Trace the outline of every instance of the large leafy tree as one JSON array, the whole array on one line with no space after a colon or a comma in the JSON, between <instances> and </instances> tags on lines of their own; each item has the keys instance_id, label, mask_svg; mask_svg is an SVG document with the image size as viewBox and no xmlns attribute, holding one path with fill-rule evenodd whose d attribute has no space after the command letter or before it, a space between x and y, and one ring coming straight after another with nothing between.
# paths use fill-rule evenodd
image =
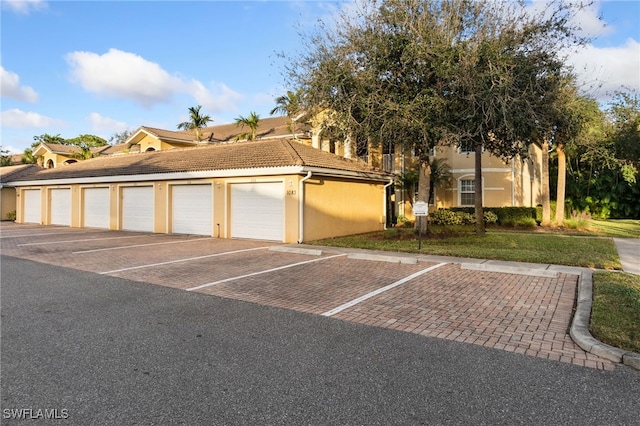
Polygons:
<instances>
[{"instance_id":1,"label":"large leafy tree","mask_svg":"<svg viewBox=\"0 0 640 426\"><path fill-rule=\"evenodd\" d=\"M177 128L181 130L190 130L195 132L196 141L200 142L202 136L201 129L207 127L208 123L213 121L209 115L204 115L200 112L202 107L203 106L199 105L195 107L189 107L189 120L182 122L177 125Z\"/></svg>"},{"instance_id":2,"label":"large leafy tree","mask_svg":"<svg viewBox=\"0 0 640 426\"><path fill-rule=\"evenodd\" d=\"M359 2L358 16L342 16L332 31L328 25L308 37L307 49L286 72L290 80L304 91L305 107L333 110L334 123L356 139L363 137L375 143L390 141L415 149L420 165L418 198L426 202L429 192L431 170L428 153L438 144L472 144L476 153L476 209L478 232L483 233L481 155L484 150L504 159L525 154L536 133L549 128L548 105L554 101L564 66L557 53L570 44L580 42L567 23L573 10L559 2L550 4L548 10L537 14L529 11L523 2L479 2L463 0L445 0L437 2L414 0L382 0L370 2Z\"/></svg>"},{"instance_id":3,"label":"large leafy tree","mask_svg":"<svg viewBox=\"0 0 640 426\"><path fill-rule=\"evenodd\" d=\"M108 145L108 142L104 139L98 136L90 134L83 134L74 138L66 139L58 135L44 134L32 137L34 141L30 148L25 149L22 158L22 162L26 164L33 164L37 163L37 157L33 155L33 150L42 143L53 144L76 146L78 148L74 156L77 158L84 159L90 158L94 156L93 148Z\"/></svg>"},{"instance_id":4,"label":"large leafy tree","mask_svg":"<svg viewBox=\"0 0 640 426\"><path fill-rule=\"evenodd\" d=\"M583 100L579 109L580 115L584 120L581 131L572 143L566 144L567 158L567 205L574 210L585 211L597 217L640 218L640 181L639 176L640 158L640 103L637 94L632 91L624 92L617 92L606 110L600 110L595 100ZM557 196L560 204L561 194Z\"/></svg>"},{"instance_id":5,"label":"large leafy tree","mask_svg":"<svg viewBox=\"0 0 640 426\"><path fill-rule=\"evenodd\" d=\"M244 139L252 141L256 139L257 135L256 134L260 119L259 115L254 112L250 112L249 116L238 116L235 120L236 126L243 127L248 127L250 131L243 133L239 134L236 138L236 140Z\"/></svg>"}]
</instances>

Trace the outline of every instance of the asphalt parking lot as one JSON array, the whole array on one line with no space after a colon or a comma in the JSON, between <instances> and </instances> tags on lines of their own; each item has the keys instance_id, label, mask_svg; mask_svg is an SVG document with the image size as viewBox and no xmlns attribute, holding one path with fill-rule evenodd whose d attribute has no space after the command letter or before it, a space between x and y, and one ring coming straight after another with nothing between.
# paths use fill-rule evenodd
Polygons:
<instances>
[{"instance_id":1,"label":"asphalt parking lot","mask_svg":"<svg viewBox=\"0 0 640 426\"><path fill-rule=\"evenodd\" d=\"M560 272L553 274L512 274L470 269L453 260L348 251L323 247L294 246L262 241L230 240L181 235L148 234L136 232L108 231L18 224L3 222L0 229L0 247L3 255L130 280L329 317L351 322L466 343L603 370L614 370L615 364L581 350L568 335L578 279L577 275Z\"/></svg>"}]
</instances>

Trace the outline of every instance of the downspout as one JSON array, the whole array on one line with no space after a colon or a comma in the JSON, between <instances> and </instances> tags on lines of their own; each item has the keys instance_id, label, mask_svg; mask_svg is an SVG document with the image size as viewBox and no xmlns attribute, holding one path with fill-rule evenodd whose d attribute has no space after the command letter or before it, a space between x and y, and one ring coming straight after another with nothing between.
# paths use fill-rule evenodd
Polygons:
<instances>
[{"instance_id":1,"label":"downspout","mask_svg":"<svg viewBox=\"0 0 640 426\"><path fill-rule=\"evenodd\" d=\"M387 188L394 184L394 179L390 179L389 183L384 186L383 189L383 210L385 214L384 226L383 229L387 230L387 225L389 218L389 213L388 208L389 204L387 201Z\"/></svg>"},{"instance_id":2,"label":"downspout","mask_svg":"<svg viewBox=\"0 0 640 426\"><path fill-rule=\"evenodd\" d=\"M304 182L312 177L312 172L308 171L307 175L302 179L300 180L299 185L299 235L298 244L301 244L303 242L304 226Z\"/></svg>"},{"instance_id":3,"label":"downspout","mask_svg":"<svg viewBox=\"0 0 640 426\"><path fill-rule=\"evenodd\" d=\"M512 157L511 162L511 206L515 208L515 161Z\"/></svg>"}]
</instances>

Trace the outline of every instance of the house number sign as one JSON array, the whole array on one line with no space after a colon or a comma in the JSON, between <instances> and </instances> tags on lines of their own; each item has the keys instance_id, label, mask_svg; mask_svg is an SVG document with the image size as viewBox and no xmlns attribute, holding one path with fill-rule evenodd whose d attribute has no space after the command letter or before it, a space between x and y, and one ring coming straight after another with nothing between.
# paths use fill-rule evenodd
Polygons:
<instances>
[{"instance_id":1,"label":"house number sign","mask_svg":"<svg viewBox=\"0 0 640 426\"><path fill-rule=\"evenodd\" d=\"M427 216L428 214L428 205L426 202L422 201L418 201L414 203L413 208L413 214L416 216Z\"/></svg>"}]
</instances>

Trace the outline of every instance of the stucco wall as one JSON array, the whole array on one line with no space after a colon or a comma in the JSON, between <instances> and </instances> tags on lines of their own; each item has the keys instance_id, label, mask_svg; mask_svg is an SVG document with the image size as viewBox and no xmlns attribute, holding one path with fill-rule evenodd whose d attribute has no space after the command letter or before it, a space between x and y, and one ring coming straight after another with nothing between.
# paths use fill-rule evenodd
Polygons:
<instances>
[{"instance_id":1,"label":"stucco wall","mask_svg":"<svg viewBox=\"0 0 640 426\"><path fill-rule=\"evenodd\" d=\"M12 211L16 210L16 192L15 188L8 187L4 187L0 189L0 220L7 220L7 214Z\"/></svg>"},{"instance_id":2,"label":"stucco wall","mask_svg":"<svg viewBox=\"0 0 640 426\"><path fill-rule=\"evenodd\" d=\"M184 180L174 180L63 185L17 188L18 194L29 188L40 188L42 203L41 211L42 223L51 224L50 191L57 188L69 188L71 192L71 227L83 227L84 211L83 192L86 188L105 187L109 189L109 229L114 230L122 229L122 189L134 186L153 186L154 215L149 218L156 233L172 233L171 203L171 187L175 184L213 184L213 237L229 238L231 222L230 212L231 198L231 185L238 183L278 182L282 185L284 208L284 242L295 243L299 238L299 224L300 180L305 176L299 175L277 175L279 176L215 178ZM304 183L306 208L304 210L304 240L308 241L314 239L379 230L383 228L384 220L383 184L372 183L343 179L314 177ZM23 224L24 218L23 206L19 205L17 221ZM260 208L256 205L256 220L259 220Z\"/></svg>"},{"instance_id":3,"label":"stucco wall","mask_svg":"<svg viewBox=\"0 0 640 426\"><path fill-rule=\"evenodd\" d=\"M379 184L362 182L357 184L353 182L338 179L318 178L312 178L305 182L304 239L306 241L337 236L348 235L379 230L384 228L384 184Z\"/></svg>"}]
</instances>

